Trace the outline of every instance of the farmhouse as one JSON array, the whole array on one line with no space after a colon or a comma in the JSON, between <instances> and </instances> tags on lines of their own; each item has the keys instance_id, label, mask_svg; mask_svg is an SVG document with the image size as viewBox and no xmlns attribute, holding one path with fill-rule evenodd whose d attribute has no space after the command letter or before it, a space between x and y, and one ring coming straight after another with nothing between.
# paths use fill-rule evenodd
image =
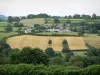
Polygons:
<instances>
[{"instance_id":1,"label":"farmhouse","mask_svg":"<svg viewBox=\"0 0 100 75\"><path fill-rule=\"evenodd\" d=\"M54 29L48 29L45 31L50 32L61 32L61 29L56 29L52 28Z\"/></svg>"},{"instance_id":2,"label":"farmhouse","mask_svg":"<svg viewBox=\"0 0 100 75\"><path fill-rule=\"evenodd\" d=\"M32 32L32 28L24 28L24 33L31 33Z\"/></svg>"}]
</instances>

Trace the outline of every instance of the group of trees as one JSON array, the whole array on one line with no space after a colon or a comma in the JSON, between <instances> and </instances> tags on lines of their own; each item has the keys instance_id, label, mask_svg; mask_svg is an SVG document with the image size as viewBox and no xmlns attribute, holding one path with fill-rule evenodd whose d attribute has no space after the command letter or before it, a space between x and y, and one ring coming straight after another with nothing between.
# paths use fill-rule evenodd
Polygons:
<instances>
[{"instance_id":1,"label":"group of trees","mask_svg":"<svg viewBox=\"0 0 100 75\"><path fill-rule=\"evenodd\" d=\"M67 16L63 17L66 18L73 19L71 18L76 19L100 19L100 16L98 16L94 13L91 17L91 15L82 14L84 15L76 14L72 16L72 15ZM30 14L25 17L26 16L22 17L20 18L22 19L26 19L27 17L27 19L40 18L60 18L60 16L53 16L43 13L39 13L41 14L33 15L35 14Z\"/></svg>"},{"instance_id":2,"label":"group of trees","mask_svg":"<svg viewBox=\"0 0 100 75\"><path fill-rule=\"evenodd\" d=\"M13 27L18 27L18 30L21 29L19 28L25 26L21 23L20 22L20 18L19 17L15 17L9 16L8 19L8 23L6 27L4 28L6 32L12 32L13 31Z\"/></svg>"},{"instance_id":3,"label":"group of trees","mask_svg":"<svg viewBox=\"0 0 100 75\"><path fill-rule=\"evenodd\" d=\"M21 19L28 19L41 18L60 18L60 16L52 16L45 13L41 13L36 15L34 14L30 14L26 16L18 17L14 17L10 16L8 17L9 21L10 22L23 20ZM63 17L65 18L72 19L70 18L77 19L100 19L100 16L98 16L94 13L91 17L91 15L82 14L84 15L76 14L72 16L71 15Z\"/></svg>"},{"instance_id":4,"label":"group of trees","mask_svg":"<svg viewBox=\"0 0 100 75\"><path fill-rule=\"evenodd\" d=\"M96 65L90 66L86 68L83 68L83 69L73 66L52 66L38 65L37 66L30 64L19 64L15 65L2 65L4 66L0 65L0 74L3 75L100 75L99 69L100 71L100 65Z\"/></svg>"},{"instance_id":5,"label":"group of trees","mask_svg":"<svg viewBox=\"0 0 100 75\"><path fill-rule=\"evenodd\" d=\"M94 13L91 17L91 15L82 14L84 15L76 14L72 16L70 14L69 16L65 16L65 18L69 18L78 19L100 19L100 16L98 16Z\"/></svg>"},{"instance_id":6,"label":"group of trees","mask_svg":"<svg viewBox=\"0 0 100 75\"><path fill-rule=\"evenodd\" d=\"M6 32L12 32L13 30L12 26L10 25L12 24L9 24L4 28Z\"/></svg>"},{"instance_id":7,"label":"group of trees","mask_svg":"<svg viewBox=\"0 0 100 75\"><path fill-rule=\"evenodd\" d=\"M19 17L15 17L9 16L8 19L9 24L10 23L15 22L19 22L20 20L20 18Z\"/></svg>"}]
</instances>

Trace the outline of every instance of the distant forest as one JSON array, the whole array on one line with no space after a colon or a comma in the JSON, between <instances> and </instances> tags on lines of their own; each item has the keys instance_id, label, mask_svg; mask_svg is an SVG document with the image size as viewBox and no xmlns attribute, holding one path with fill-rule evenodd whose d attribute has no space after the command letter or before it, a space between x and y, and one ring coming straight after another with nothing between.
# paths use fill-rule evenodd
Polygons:
<instances>
[{"instance_id":1,"label":"distant forest","mask_svg":"<svg viewBox=\"0 0 100 75\"><path fill-rule=\"evenodd\" d=\"M94 13L91 17L91 15L82 14L84 15L76 14L72 16L73 15L62 16L64 17L60 16L53 16L43 13L41 13L36 15L34 14L30 14L26 16L22 16L19 18L23 19L27 19L40 18L62 18L75 19L100 19L100 16L98 16ZM11 16L10 15L10 17L11 17Z\"/></svg>"}]
</instances>

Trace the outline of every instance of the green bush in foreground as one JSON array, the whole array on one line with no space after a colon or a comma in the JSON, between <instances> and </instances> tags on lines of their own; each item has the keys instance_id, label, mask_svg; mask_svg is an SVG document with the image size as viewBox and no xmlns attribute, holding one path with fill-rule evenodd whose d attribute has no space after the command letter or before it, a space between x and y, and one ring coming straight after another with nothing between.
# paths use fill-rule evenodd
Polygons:
<instances>
[{"instance_id":1,"label":"green bush in foreground","mask_svg":"<svg viewBox=\"0 0 100 75\"><path fill-rule=\"evenodd\" d=\"M28 64L21 64L17 65L0 65L0 75L100 75L100 71L99 73L100 69L100 65L96 65L90 66L84 69L81 69L77 67L73 67L69 66L71 67L61 66L51 66L47 67L49 66L40 65L34 66L36 65Z\"/></svg>"}]
</instances>

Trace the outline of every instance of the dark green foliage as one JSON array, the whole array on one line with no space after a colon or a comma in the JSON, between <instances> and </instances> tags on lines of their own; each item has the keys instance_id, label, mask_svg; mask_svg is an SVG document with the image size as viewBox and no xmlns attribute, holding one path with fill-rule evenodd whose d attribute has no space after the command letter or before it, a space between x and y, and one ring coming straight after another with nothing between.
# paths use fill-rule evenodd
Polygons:
<instances>
[{"instance_id":1,"label":"dark green foliage","mask_svg":"<svg viewBox=\"0 0 100 75\"><path fill-rule=\"evenodd\" d=\"M97 19L97 17L95 13L92 15L92 19Z\"/></svg>"},{"instance_id":2,"label":"dark green foliage","mask_svg":"<svg viewBox=\"0 0 100 75\"><path fill-rule=\"evenodd\" d=\"M69 19L65 22L68 24L72 23L71 22L71 20Z\"/></svg>"},{"instance_id":3,"label":"dark green foliage","mask_svg":"<svg viewBox=\"0 0 100 75\"><path fill-rule=\"evenodd\" d=\"M6 32L12 32L13 30L12 26L10 25L12 24L9 24L4 28Z\"/></svg>"},{"instance_id":4,"label":"dark green foliage","mask_svg":"<svg viewBox=\"0 0 100 75\"><path fill-rule=\"evenodd\" d=\"M62 43L63 48L62 51L62 52L66 52L64 53L68 52L66 53L70 52L67 40L64 39Z\"/></svg>"},{"instance_id":5,"label":"dark green foliage","mask_svg":"<svg viewBox=\"0 0 100 75\"><path fill-rule=\"evenodd\" d=\"M36 32L44 31L46 28L45 27L38 24L34 24L35 33Z\"/></svg>"},{"instance_id":6,"label":"dark green foliage","mask_svg":"<svg viewBox=\"0 0 100 75\"><path fill-rule=\"evenodd\" d=\"M52 40L49 40L48 43L50 47L52 43Z\"/></svg>"},{"instance_id":7,"label":"dark green foliage","mask_svg":"<svg viewBox=\"0 0 100 75\"><path fill-rule=\"evenodd\" d=\"M48 63L48 56L42 52L44 51L38 48L34 48L26 47L22 49L20 55L20 60L23 64L24 63L32 64L30 63L35 64L43 64L47 65Z\"/></svg>"},{"instance_id":8,"label":"dark green foliage","mask_svg":"<svg viewBox=\"0 0 100 75\"><path fill-rule=\"evenodd\" d=\"M82 32L78 32L79 37L80 36L83 36L83 33Z\"/></svg>"},{"instance_id":9,"label":"dark green foliage","mask_svg":"<svg viewBox=\"0 0 100 75\"><path fill-rule=\"evenodd\" d=\"M11 48L4 48L2 51L2 57L9 57L10 56L12 52Z\"/></svg>"},{"instance_id":10,"label":"dark green foliage","mask_svg":"<svg viewBox=\"0 0 100 75\"><path fill-rule=\"evenodd\" d=\"M68 62L69 62L69 60L71 56L69 53L66 53L65 57L65 61Z\"/></svg>"},{"instance_id":11,"label":"dark green foliage","mask_svg":"<svg viewBox=\"0 0 100 75\"><path fill-rule=\"evenodd\" d=\"M11 48L6 42L6 38L2 39L0 41L0 57L7 56L11 55L10 54ZM6 54L7 54L7 55L6 56Z\"/></svg>"},{"instance_id":12,"label":"dark green foliage","mask_svg":"<svg viewBox=\"0 0 100 75\"><path fill-rule=\"evenodd\" d=\"M0 64L9 64L10 62L10 58L8 57L0 57Z\"/></svg>"},{"instance_id":13,"label":"dark green foliage","mask_svg":"<svg viewBox=\"0 0 100 75\"><path fill-rule=\"evenodd\" d=\"M69 65L77 66L83 68L84 66L83 67L84 64L82 60L82 57L80 56L72 56L69 60Z\"/></svg>"},{"instance_id":14,"label":"dark green foliage","mask_svg":"<svg viewBox=\"0 0 100 75\"><path fill-rule=\"evenodd\" d=\"M87 56L99 56L100 58L100 49L98 49L94 47L88 45L89 49L88 48Z\"/></svg>"},{"instance_id":15,"label":"dark green foliage","mask_svg":"<svg viewBox=\"0 0 100 75\"><path fill-rule=\"evenodd\" d=\"M23 32L22 33L22 28L20 26L17 30L18 33L22 34Z\"/></svg>"},{"instance_id":16,"label":"dark green foliage","mask_svg":"<svg viewBox=\"0 0 100 75\"><path fill-rule=\"evenodd\" d=\"M9 16L8 19L9 24L10 23L13 22L13 17Z\"/></svg>"},{"instance_id":17,"label":"dark green foliage","mask_svg":"<svg viewBox=\"0 0 100 75\"><path fill-rule=\"evenodd\" d=\"M92 65L94 66L90 66L86 68L81 71L82 73L82 75L100 75L100 65Z\"/></svg>"},{"instance_id":18,"label":"dark green foliage","mask_svg":"<svg viewBox=\"0 0 100 75\"><path fill-rule=\"evenodd\" d=\"M60 53L56 53L55 52L54 57L62 57L62 54Z\"/></svg>"},{"instance_id":19,"label":"dark green foliage","mask_svg":"<svg viewBox=\"0 0 100 75\"><path fill-rule=\"evenodd\" d=\"M66 63L67 62L63 59L65 58L57 57L52 57L54 58L50 58L49 65L65 65Z\"/></svg>"},{"instance_id":20,"label":"dark green foliage","mask_svg":"<svg viewBox=\"0 0 100 75\"><path fill-rule=\"evenodd\" d=\"M53 27L55 27L59 24L57 23L60 23L60 20L58 18L54 18L54 23L57 24Z\"/></svg>"},{"instance_id":21,"label":"dark green foliage","mask_svg":"<svg viewBox=\"0 0 100 75\"><path fill-rule=\"evenodd\" d=\"M27 17L23 16L22 15L21 20L26 19L26 18Z\"/></svg>"},{"instance_id":22,"label":"dark green foliage","mask_svg":"<svg viewBox=\"0 0 100 75\"><path fill-rule=\"evenodd\" d=\"M72 16L74 17L73 18L81 19L80 18L82 17L78 14L76 14Z\"/></svg>"},{"instance_id":23,"label":"dark green foliage","mask_svg":"<svg viewBox=\"0 0 100 75\"><path fill-rule=\"evenodd\" d=\"M17 22L13 25L16 27L22 27L25 26L21 23Z\"/></svg>"},{"instance_id":24,"label":"dark green foliage","mask_svg":"<svg viewBox=\"0 0 100 75\"><path fill-rule=\"evenodd\" d=\"M17 65L0 65L0 75L100 75L100 65L96 65L90 66L84 69L81 69L77 67L73 67L71 66L67 67L61 66L49 66L49 67L42 65L37 65L37 66L30 64L31 65L27 64L21 64Z\"/></svg>"},{"instance_id":25,"label":"dark green foliage","mask_svg":"<svg viewBox=\"0 0 100 75\"><path fill-rule=\"evenodd\" d=\"M49 47L45 50L45 53L49 55L50 56L54 56L55 52L54 52L53 48Z\"/></svg>"},{"instance_id":26,"label":"dark green foliage","mask_svg":"<svg viewBox=\"0 0 100 75\"><path fill-rule=\"evenodd\" d=\"M10 57L10 63L12 64L16 64L20 63L20 49L13 49Z\"/></svg>"},{"instance_id":27,"label":"dark green foliage","mask_svg":"<svg viewBox=\"0 0 100 75\"><path fill-rule=\"evenodd\" d=\"M14 21L17 22L21 21L20 20L20 18L18 17L14 17Z\"/></svg>"}]
</instances>

